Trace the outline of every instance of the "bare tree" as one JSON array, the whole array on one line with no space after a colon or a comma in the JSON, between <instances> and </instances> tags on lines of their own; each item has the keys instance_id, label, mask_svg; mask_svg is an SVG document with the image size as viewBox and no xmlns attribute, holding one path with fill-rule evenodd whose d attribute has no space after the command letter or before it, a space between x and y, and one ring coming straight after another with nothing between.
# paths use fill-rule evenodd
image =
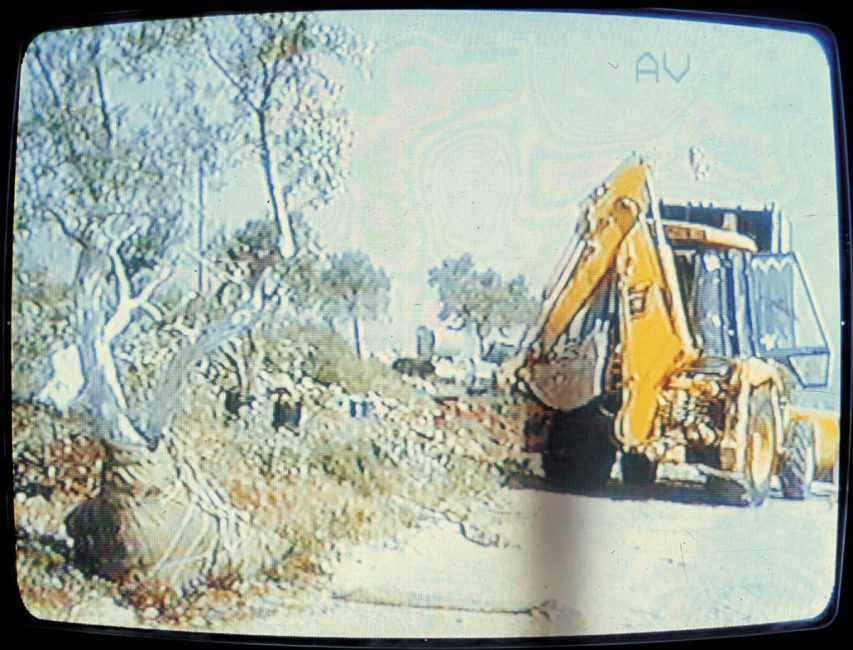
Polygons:
<instances>
[{"instance_id":1,"label":"bare tree","mask_svg":"<svg viewBox=\"0 0 853 650\"><path fill-rule=\"evenodd\" d=\"M243 128L243 140L261 167L270 209L278 231L278 249L283 258L290 257L299 247L292 216L308 207L317 207L331 199L345 176L344 155L351 142L346 113L337 107L342 87L329 77L323 67L323 55L330 55L364 70L372 47L347 30L337 29L318 23L312 15L301 14L233 15L226 24L212 23L200 32L207 58L226 84ZM229 47L221 47L224 37Z\"/></svg>"}]
</instances>

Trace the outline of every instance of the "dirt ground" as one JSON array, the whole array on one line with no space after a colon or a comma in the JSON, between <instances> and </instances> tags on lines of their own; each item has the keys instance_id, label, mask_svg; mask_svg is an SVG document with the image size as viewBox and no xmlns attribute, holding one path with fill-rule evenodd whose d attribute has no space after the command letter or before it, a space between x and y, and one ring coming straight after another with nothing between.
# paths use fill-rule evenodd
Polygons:
<instances>
[{"instance_id":1,"label":"dirt ground","mask_svg":"<svg viewBox=\"0 0 853 650\"><path fill-rule=\"evenodd\" d=\"M234 626L226 618L207 631L257 635L320 637L492 637L598 635L748 625L807 619L819 616L829 602L834 582L837 506L834 486L818 483L813 496L802 502L783 500L777 493L760 508L739 508L711 503L701 485L668 479L642 494L628 493L616 482L600 495L578 495L553 492L534 482L503 488L495 500L463 524L450 518L425 522L388 539L344 548L328 575L297 601L288 596L268 595L253 608L256 614ZM134 615L106 602L80 615L130 625Z\"/></svg>"}]
</instances>

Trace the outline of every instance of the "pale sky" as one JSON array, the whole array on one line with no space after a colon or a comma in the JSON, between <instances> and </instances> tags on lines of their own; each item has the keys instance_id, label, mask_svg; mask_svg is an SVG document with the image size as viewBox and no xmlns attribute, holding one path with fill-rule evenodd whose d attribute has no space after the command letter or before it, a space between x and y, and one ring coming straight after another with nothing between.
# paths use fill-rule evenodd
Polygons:
<instances>
[{"instance_id":1,"label":"pale sky","mask_svg":"<svg viewBox=\"0 0 853 650\"><path fill-rule=\"evenodd\" d=\"M522 272L537 295L570 239L581 200L634 150L653 163L657 196L666 200L757 206L776 202L792 223L794 244L809 272L836 352L839 330L836 167L829 66L821 44L809 35L763 29L671 20L538 12L447 12L329 13L328 22L348 26L377 44L370 83L341 69L355 132L348 192L313 220L330 249L363 249L395 279L393 336L411 350L416 324L434 320L434 291L425 285L427 270L447 256L470 251L480 264L491 266L507 278ZM690 170L688 152L696 144L707 154L708 175L698 182ZM652 75L636 75L635 61L646 51L656 57L661 68L657 83ZM684 75L677 84L662 68L664 54L673 76Z\"/></svg>"}]
</instances>

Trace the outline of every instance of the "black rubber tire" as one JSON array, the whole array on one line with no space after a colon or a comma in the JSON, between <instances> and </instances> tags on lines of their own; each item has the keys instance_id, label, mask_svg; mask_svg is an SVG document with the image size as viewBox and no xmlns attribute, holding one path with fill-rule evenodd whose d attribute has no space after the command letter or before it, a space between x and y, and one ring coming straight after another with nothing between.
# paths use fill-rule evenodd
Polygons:
<instances>
[{"instance_id":1,"label":"black rubber tire","mask_svg":"<svg viewBox=\"0 0 853 650\"><path fill-rule=\"evenodd\" d=\"M635 487L646 487L655 483L658 464L643 454L633 453L623 453L620 462L620 466L622 474L622 480L625 485Z\"/></svg>"},{"instance_id":2,"label":"black rubber tire","mask_svg":"<svg viewBox=\"0 0 853 650\"><path fill-rule=\"evenodd\" d=\"M784 467L780 475L781 487L785 498L801 500L806 498L811 492L811 488L815 475L815 454L813 425L805 421L798 421L793 424Z\"/></svg>"},{"instance_id":3,"label":"black rubber tire","mask_svg":"<svg viewBox=\"0 0 853 650\"><path fill-rule=\"evenodd\" d=\"M733 479L727 479L716 476L707 476L706 488L712 497L713 502L719 504L733 506L743 506L750 505L745 496L746 492L743 483Z\"/></svg>"},{"instance_id":4,"label":"black rubber tire","mask_svg":"<svg viewBox=\"0 0 853 650\"><path fill-rule=\"evenodd\" d=\"M775 470L775 457L776 419L779 413L778 396L770 383L753 388L749 401L745 466L742 478L725 478L717 476L709 476L706 485L716 501L730 505L757 507L761 505L770 494L772 478Z\"/></svg>"},{"instance_id":5,"label":"black rubber tire","mask_svg":"<svg viewBox=\"0 0 853 650\"><path fill-rule=\"evenodd\" d=\"M597 402L593 403L568 413L557 413L552 422L545 451L543 453L543 467L548 481L553 487L584 492L597 491L605 487L610 477L615 458L616 448L612 441L613 419L600 411Z\"/></svg>"}]
</instances>

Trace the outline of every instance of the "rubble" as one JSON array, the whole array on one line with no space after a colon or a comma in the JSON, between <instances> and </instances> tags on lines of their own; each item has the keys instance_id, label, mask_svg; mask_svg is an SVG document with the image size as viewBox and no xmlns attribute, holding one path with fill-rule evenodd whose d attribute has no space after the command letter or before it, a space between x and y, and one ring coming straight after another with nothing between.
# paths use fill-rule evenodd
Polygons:
<instances>
[{"instance_id":1,"label":"rubble","mask_svg":"<svg viewBox=\"0 0 853 650\"><path fill-rule=\"evenodd\" d=\"M253 523L292 543L292 550L283 562L275 563L257 578L242 576L250 584L303 584L326 573L339 544L384 536L450 510L460 522L460 535L475 535L475 527L464 525L467 515L512 475L529 470L530 456L524 453L521 420L512 416L503 396L489 398L445 391L445 387L428 379L366 365L377 361L342 360L360 379L337 375L329 365L311 365L301 351L291 352L288 373L268 367L254 375L251 394L242 395L244 403L231 415L226 407L224 389L208 380L202 368L190 379L188 399L173 421L174 433L205 472L215 477L234 506L250 514ZM42 542L68 550L64 519L75 506L98 491L104 449L85 434L87 424L66 419L45 408L17 405L14 410L16 521L20 538L30 540L34 553L49 552ZM204 595L195 605L180 613L163 604L155 620L208 620ZM143 618L164 597L143 593L123 597ZM226 600L243 598L237 591L201 586L199 593ZM297 420L276 422L276 411L285 402L300 409ZM37 570L24 567L23 586L41 584ZM489 545L493 539L483 530L475 537ZM104 598L103 584L92 598ZM32 586L31 596L43 588ZM57 557L58 567L68 560Z\"/></svg>"}]
</instances>

